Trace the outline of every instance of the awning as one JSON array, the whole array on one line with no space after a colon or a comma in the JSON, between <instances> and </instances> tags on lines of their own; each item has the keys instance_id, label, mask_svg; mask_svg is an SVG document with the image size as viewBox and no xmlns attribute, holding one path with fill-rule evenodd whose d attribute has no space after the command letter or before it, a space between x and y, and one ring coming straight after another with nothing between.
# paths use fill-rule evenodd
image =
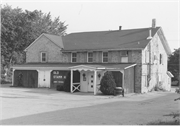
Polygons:
<instances>
[{"instance_id":1,"label":"awning","mask_svg":"<svg viewBox=\"0 0 180 126\"><path fill-rule=\"evenodd\" d=\"M127 69L136 65L137 64L115 64L109 63L111 64L91 64L79 65L70 67L70 69L75 70L80 70L78 71L85 70L83 71L91 70L89 71L100 70L122 70Z\"/></svg>"},{"instance_id":2,"label":"awning","mask_svg":"<svg viewBox=\"0 0 180 126\"><path fill-rule=\"evenodd\" d=\"M17 65L12 66L13 69L20 70L38 70L42 69L47 70L79 70L79 71L83 70L87 71L88 70L92 71L97 70L122 70L127 69L131 67L133 67L137 64L129 63L25 63L27 64Z\"/></svg>"}]
</instances>

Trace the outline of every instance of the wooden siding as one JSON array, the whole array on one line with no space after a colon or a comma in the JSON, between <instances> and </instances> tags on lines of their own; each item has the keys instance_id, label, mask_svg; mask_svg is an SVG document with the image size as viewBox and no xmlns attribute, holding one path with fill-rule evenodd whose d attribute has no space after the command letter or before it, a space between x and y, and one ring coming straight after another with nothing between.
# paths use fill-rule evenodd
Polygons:
<instances>
[{"instance_id":1,"label":"wooden siding","mask_svg":"<svg viewBox=\"0 0 180 126\"><path fill-rule=\"evenodd\" d=\"M134 83L135 85L134 71L134 67L133 67L126 69L124 72L124 85L125 93L134 93L135 89L133 88L135 88Z\"/></svg>"}]
</instances>

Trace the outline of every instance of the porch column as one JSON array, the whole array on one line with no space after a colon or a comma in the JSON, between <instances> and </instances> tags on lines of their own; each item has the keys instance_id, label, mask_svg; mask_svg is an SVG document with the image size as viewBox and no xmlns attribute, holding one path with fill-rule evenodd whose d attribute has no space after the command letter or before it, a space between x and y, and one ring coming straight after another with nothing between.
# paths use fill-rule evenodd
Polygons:
<instances>
[{"instance_id":1,"label":"porch column","mask_svg":"<svg viewBox=\"0 0 180 126\"><path fill-rule=\"evenodd\" d=\"M37 70L38 74L38 83L37 87L40 87L40 70Z\"/></svg>"},{"instance_id":2,"label":"porch column","mask_svg":"<svg viewBox=\"0 0 180 126\"><path fill-rule=\"evenodd\" d=\"M122 82L123 80L122 84L122 88L124 88L124 82L125 78L124 74L124 70L119 71L121 72L123 76L122 79L123 77Z\"/></svg>"},{"instance_id":3,"label":"porch column","mask_svg":"<svg viewBox=\"0 0 180 126\"><path fill-rule=\"evenodd\" d=\"M70 90L72 94L73 92L73 70L71 68L71 79Z\"/></svg>"},{"instance_id":4,"label":"porch column","mask_svg":"<svg viewBox=\"0 0 180 126\"><path fill-rule=\"evenodd\" d=\"M94 95L96 95L97 91L97 83L96 85L97 79L97 72L98 71L94 70Z\"/></svg>"},{"instance_id":5,"label":"porch column","mask_svg":"<svg viewBox=\"0 0 180 126\"><path fill-rule=\"evenodd\" d=\"M12 69L12 87L14 84L14 73L15 69Z\"/></svg>"}]
</instances>

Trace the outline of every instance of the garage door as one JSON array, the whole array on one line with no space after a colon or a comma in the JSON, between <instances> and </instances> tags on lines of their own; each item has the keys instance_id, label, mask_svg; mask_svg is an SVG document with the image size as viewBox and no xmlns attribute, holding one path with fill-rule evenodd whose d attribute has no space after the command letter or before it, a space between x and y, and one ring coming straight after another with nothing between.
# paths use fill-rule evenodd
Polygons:
<instances>
[{"instance_id":1,"label":"garage door","mask_svg":"<svg viewBox=\"0 0 180 126\"><path fill-rule=\"evenodd\" d=\"M34 88L39 86L37 86L38 84L38 72L35 70L15 70L14 73L14 80L13 84L14 86L25 87L32 87Z\"/></svg>"}]
</instances>

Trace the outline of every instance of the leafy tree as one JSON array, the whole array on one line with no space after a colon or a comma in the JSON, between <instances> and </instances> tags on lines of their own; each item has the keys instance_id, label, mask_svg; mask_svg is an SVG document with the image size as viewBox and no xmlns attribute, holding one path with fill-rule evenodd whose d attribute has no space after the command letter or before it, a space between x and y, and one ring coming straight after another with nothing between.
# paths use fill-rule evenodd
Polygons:
<instances>
[{"instance_id":1,"label":"leafy tree","mask_svg":"<svg viewBox=\"0 0 180 126\"><path fill-rule=\"evenodd\" d=\"M174 76L174 80L179 80L180 79L179 68L179 64L180 66L179 61L180 57L179 53L180 55L180 48L176 49L175 49L173 53L169 56L168 65L168 69Z\"/></svg>"},{"instance_id":2,"label":"leafy tree","mask_svg":"<svg viewBox=\"0 0 180 126\"><path fill-rule=\"evenodd\" d=\"M31 11L26 10L24 11L20 8L12 8L8 5L4 5L1 9L1 60L1 66L2 70L1 71L3 75L4 73L4 68L10 68L11 65L15 64L24 63L25 61L25 54L23 51L26 47L32 43L37 37L43 33L48 33L58 35L64 35L67 27L67 25L65 25L65 22L61 22L59 18L60 17L58 17L53 20L51 18L51 13L45 14L42 12L37 10Z\"/></svg>"},{"instance_id":3,"label":"leafy tree","mask_svg":"<svg viewBox=\"0 0 180 126\"><path fill-rule=\"evenodd\" d=\"M102 79L101 78L100 86L100 90L103 94L108 95L114 95L114 94L116 90L115 91L116 84L112 74L112 72L108 71L104 74L104 75Z\"/></svg>"}]
</instances>

